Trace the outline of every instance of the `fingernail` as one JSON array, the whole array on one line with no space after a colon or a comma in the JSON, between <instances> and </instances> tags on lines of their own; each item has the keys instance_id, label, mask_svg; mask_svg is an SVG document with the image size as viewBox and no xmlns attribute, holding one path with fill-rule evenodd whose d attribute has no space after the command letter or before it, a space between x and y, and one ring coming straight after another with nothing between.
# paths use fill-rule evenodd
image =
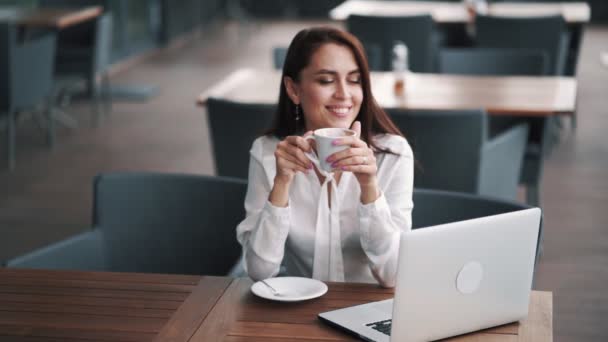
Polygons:
<instances>
[{"instance_id":1,"label":"fingernail","mask_svg":"<svg viewBox=\"0 0 608 342\"><path fill-rule=\"evenodd\" d=\"M338 165L338 162L334 162L330 165L334 168Z\"/></svg>"},{"instance_id":2,"label":"fingernail","mask_svg":"<svg viewBox=\"0 0 608 342\"><path fill-rule=\"evenodd\" d=\"M312 169L313 168L313 164L311 163L308 164L308 169Z\"/></svg>"},{"instance_id":3,"label":"fingernail","mask_svg":"<svg viewBox=\"0 0 608 342\"><path fill-rule=\"evenodd\" d=\"M333 161L333 157L331 156L326 158L326 162L331 163Z\"/></svg>"},{"instance_id":4,"label":"fingernail","mask_svg":"<svg viewBox=\"0 0 608 342\"><path fill-rule=\"evenodd\" d=\"M340 169L342 170L346 170L346 166L341 166Z\"/></svg>"},{"instance_id":5,"label":"fingernail","mask_svg":"<svg viewBox=\"0 0 608 342\"><path fill-rule=\"evenodd\" d=\"M336 139L332 141L332 145L339 145L341 140L340 139Z\"/></svg>"}]
</instances>

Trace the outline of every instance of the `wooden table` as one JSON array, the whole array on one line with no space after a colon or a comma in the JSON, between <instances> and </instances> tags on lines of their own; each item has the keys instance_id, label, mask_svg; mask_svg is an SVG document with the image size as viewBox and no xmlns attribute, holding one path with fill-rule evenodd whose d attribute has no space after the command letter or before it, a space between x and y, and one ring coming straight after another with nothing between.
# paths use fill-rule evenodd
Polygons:
<instances>
[{"instance_id":1,"label":"wooden table","mask_svg":"<svg viewBox=\"0 0 608 342\"><path fill-rule=\"evenodd\" d=\"M391 72L372 72L372 91L379 104L385 108L399 108L421 110L444 110L485 108L491 115L503 115L548 116L558 114L573 114L576 108L577 81L573 78L567 77L504 77L462 76L439 74L409 74L406 78L406 90L404 96L396 96L393 90L394 78ZM234 101L277 104L281 74L277 71L270 70L238 69L197 97L197 105L204 106L208 97L217 97Z\"/></svg>"},{"instance_id":2,"label":"wooden table","mask_svg":"<svg viewBox=\"0 0 608 342\"><path fill-rule=\"evenodd\" d=\"M435 21L439 23L467 23L470 18L463 2L403 1L348 0L330 11L330 18L337 20L345 20L352 14L385 16L412 15L430 13ZM534 16L562 14L568 23L587 23L590 19L590 7L586 2L563 3L489 3L488 8L488 14L499 16Z\"/></svg>"},{"instance_id":3,"label":"wooden table","mask_svg":"<svg viewBox=\"0 0 608 342\"><path fill-rule=\"evenodd\" d=\"M317 299L296 303L277 303L256 297L250 292L251 280L242 278L236 279L220 277L94 272L0 269L0 340L21 341L43 341L47 342L79 340L144 341L228 341L232 342L251 341L319 340L356 341L352 337L319 321L316 316L319 312L393 297L392 291L369 284L330 283L328 293ZM449 341L552 341L552 293L532 291L529 314L526 320L458 337Z\"/></svg>"},{"instance_id":4,"label":"wooden table","mask_svg":"<svg viewBox=\"0 0 608 342\"><path fill-rule=\"evenodd\" d=\"M62 29L94 18L102 14L103 8L100 6L91 6L93 7L64 9L56 8L32 8L0 7L0 22L9 22L23 27L34 28Z\"/></svg>"}]
</instances>

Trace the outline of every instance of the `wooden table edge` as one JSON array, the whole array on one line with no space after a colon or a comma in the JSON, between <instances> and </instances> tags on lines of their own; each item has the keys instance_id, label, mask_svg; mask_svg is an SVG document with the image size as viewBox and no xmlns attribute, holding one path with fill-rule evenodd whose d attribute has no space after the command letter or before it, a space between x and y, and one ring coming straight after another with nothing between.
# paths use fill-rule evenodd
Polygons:
<instances>
[{"instance_id":1,"label":"wooden table edge","mask_svg":"<svg viewBox=\"0 0 608 342\"><path fill-rule=\"evenodd\" d=\"M234 278L220 277L203 276L195 288L162 328L153 341L164 342L164 341L181 342L188 342L203 323L224 295L234 281ZM212 295L207 295L210 290Z\"/></svg>"}]
</instances>

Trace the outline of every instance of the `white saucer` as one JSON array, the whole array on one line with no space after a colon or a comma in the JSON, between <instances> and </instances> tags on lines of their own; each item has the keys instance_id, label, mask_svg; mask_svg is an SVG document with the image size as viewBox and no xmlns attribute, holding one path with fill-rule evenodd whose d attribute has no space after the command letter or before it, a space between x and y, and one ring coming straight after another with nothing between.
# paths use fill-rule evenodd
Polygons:
<instances>
[{"instance_id":1,"label":"white saucer","mask_svg":"<svg viewBox=\"0 0 608 342\"><path fill-rule=\"evenodd\" d=\"M251 286L251 291L256 295L263 298L271 300L288 302L301 301L319 297L326 293L328 289L327 285L320 281L315 279L299 277L278 277L274 278L265 279L265 282L269 284L281 294L276 296L269 287L259 281L255 283Z\"/></svg>"}]
</instances>

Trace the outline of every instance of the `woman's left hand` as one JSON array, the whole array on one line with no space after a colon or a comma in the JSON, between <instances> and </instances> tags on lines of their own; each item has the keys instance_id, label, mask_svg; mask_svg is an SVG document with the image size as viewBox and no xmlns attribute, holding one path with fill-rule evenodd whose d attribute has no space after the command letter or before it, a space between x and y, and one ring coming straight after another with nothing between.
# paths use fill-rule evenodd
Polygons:
<instances>
[{"instance_id":1,"label":"woman's left hand","mask_svg":"<svg viewBox=\"0 0 608 342\"><path fill-rule=\"evenodd\" d=\"M380 195L377 184L377 170L376 159L372 149L368 147L367 143L360 139L361 125L359 121L355 121L351 127L357 134L354 136L346 136L335 139L333 145L346 145L351 147L335 153L328 157L327 161L332 163L332 167L337 170L353 172L361 188L361 200L364 204L375 201Z\"/></svg>"}]
</instances>

